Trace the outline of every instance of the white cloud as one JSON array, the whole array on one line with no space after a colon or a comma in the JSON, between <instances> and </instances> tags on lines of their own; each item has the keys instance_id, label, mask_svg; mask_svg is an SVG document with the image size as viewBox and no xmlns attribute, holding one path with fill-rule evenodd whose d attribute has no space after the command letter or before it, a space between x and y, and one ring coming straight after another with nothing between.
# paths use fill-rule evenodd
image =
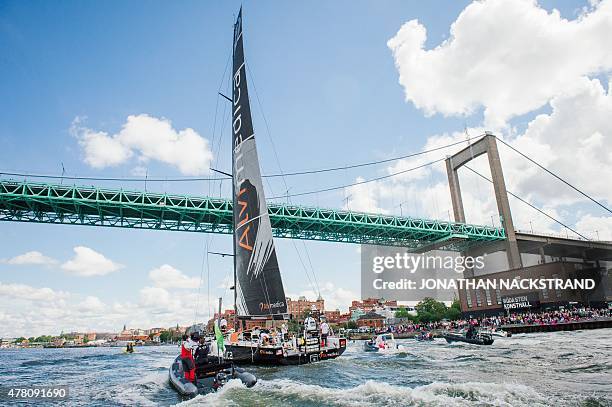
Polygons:
<instances>
[{"instance_id":1,"label":"white cloud","mask_svg":"<svg viewBox=\"0 0 612 407\"><path fill-rule=\"evenodd\" d=\"M32 301L33 302L50 302L63 300L69 297L68 293L61 291L56 291L49 288L36 288L23 284L7 284L0 282L0 296L7 298Z\"/></svg>"},{"instance_id":2,"label":"white cloud","mask_svg":"<svg viewBox=\"0 0 612 407\"><path fill-rule=\"evenodd\" d=\"M76 331L81 332L119 332L124 324L133 328L168 327L178 324L183 327L194 322L194 308L197 304L201 309L208 300L204 297L198 299L197 293L182 292L177 293L158 287L145 287L138 291L135 302L106 302L95 296L59 291L48 288L39 288L21 284L9 284L0 282L0 297L8 301L0 301L0 321L3 325L2 336L37 336L43 334L51 334L58 335L61 331L68 332ZM203 314L199 314L198 321L207 319Z\"/></svg>"},{"instance_id":3,"label":"white cloud","mask_svg":"<svg viewBox=\"0 0 612 407\"><path fill-rule=\"evenodd\" d=\"M62 264L61 268L65 271L78 276L88 277L93 276L100 276L115 272L124 267L123 265L114 262L103 255L90 248L82 246L78 246L74 248L75 256L70 260Z\"/></svg>"},{"instance_id":4,"label":"white cloud","mask_svg":"<svg viewBox=\"0 0 612 407\"><path fill-rule=\"evenodd\" d=\"M579 230L584 232L585 235L591 239L600 240L612 241L612 217L600 216L595 216L587 214L580 218L576 225Z\"/></svg>"},{"instance_id":5,"label":"white cloud","mask_svg":"<svg viewBox=\"0 0 612 407\"><path fill-rule=\"evenodd\" d=\"M386 213L388 211L378 206L377 201L377 195L378 183L374 182L373 183L359 184L346 188L346 193L347 201L343 208L346 210L374 213ZM358 177L356 180L357 183L365 181L363 177Z\"/></svg>"},{"instance_id":6,"label":"white cloud","mask_svg":"<svg viewBox=\"0 0 612 407\"><path fill-rule=\"evenodd\" d=\"M524 134L512 141L513 145L567 180L598 199L612 202L612 190L609 178L604 174L612 174L612 120L612 92L605 90L599 80L580 80L574 87L573 91L553 98L551 102L552 113L538 115L528 126ZM557 204L570 204L585 200L582 196L559 182L524 159L519 159L512 153L503 164L521 175L513 187L522 194Z\"/></svg>"},{"instance_id":7,"label":"white cloud","mask_svg":"<svg viewBox=\"0 0 612 407\"><path fill-rule=\"evenodd\" d=\"M166 264L154 269L149 272L149 277L154 283L155 287L166 288L174 288L197 289L200 281L198 277L189 277L179 270L167 264Z\"/></svg>"},{"instance_id":8,"label":"white cloud","mask_svg":"<svg viewBox=\"0 0 612 407\"><path fill-rule=\"evenodd\" d=\"M80 302L76 308L80 311L86 313L102 313L106 312L108 308L107 305L102 302L98 297L94 296L87 296L84 300Z\"/></svg>"},{"instance_id":9,"label":"white cloud","mask_svg":"<svg viewBox=\"0 0 612 407\"><path fill-rule=\"evenodd\" d=\"M145 163L151 160L156 160L177 167L182 174L189 175L199 175L208 173L212 156L209 141L190 128L175 130L169 120L156 118L145 114L127 116L127 120L118 133L111 135L105 132L93 130L82 126L79 118L75 119L71 131L77 137L84 154L84 161L89 165L95 168L102 168L119 165L129 160L132 156L137 155L139 163ZM142 165L135 168L138 173L142 173Z\"/></svg>"},{"instance_id":10,"label":"white cloud","mask_svg":"<svg viewBox=\"0 0 612 407\"><path fill-rule=\"evenodd\" d=\"M451 27L449 39L432 49L424 49L427 36L426 28L417 20L407 21L388 43L400 75L399 80L405 90L406 98L428 114L441 113L445 115L468 115L483 107L485 111L485 124L490 128L502 128L510 118L530 112L548 103L550 99L572 89L580 78L593 74L609 72L612 68L612 56L607 38L612 38L612 1L602 1L573 20L563 19L555 9L549 13L532 0L486 0L473 2L463 10Z\"/></svg>"},{"instance_id":11,"label":"white cloud","mask_svg":"<svg viewBox=\"0 0 612 407\"><path fill-rule=\"evenodd\" d=\"M40 252L36 251L30 251L23 254L14 257L7 260L3 260L2 262L7 264L16 265L43 265L48 266L56 264L58 260L51 258L44 255Z\"/></svg>"}]
</instances>

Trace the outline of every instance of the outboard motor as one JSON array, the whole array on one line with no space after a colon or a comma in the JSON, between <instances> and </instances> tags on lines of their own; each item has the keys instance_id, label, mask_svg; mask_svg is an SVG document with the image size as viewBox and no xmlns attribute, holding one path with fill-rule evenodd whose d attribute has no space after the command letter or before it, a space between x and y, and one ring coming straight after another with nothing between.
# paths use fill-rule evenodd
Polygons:
<instances>
[{"instance_id":1,"label":"outboard motor","mask_svg":"<svg viewBox=\"0 0 612 407\"><path fill-rule=\"evenodd\" d=\"M228 381L227 374L224 372L220 372L216 374L213 384L213 387L215 390L221 387Z\"/></svg>"}]
</instances>

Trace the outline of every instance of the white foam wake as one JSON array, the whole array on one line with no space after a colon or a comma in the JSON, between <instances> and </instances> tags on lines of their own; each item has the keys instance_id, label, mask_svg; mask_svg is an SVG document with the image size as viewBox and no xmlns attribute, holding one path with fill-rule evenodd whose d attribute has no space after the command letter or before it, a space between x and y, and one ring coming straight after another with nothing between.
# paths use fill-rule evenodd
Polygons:
<instances>
[{"instance_id":1,"label":"white foam wake","mask_svg":"<svg viewBox=\"0 0 612 407\"><path fill-rule=\"evenodd\" d=\"M216 393L198 397L182 404L187 405L235 406L250 405L285 406L294 404L318 406L322 405L356 407L397 405L406 406L470 406L479 405L512 407L523 406L544 406L549 405L545 397L529 387L517 384L503 384L474 382L462 383L434 383L413 388L393 385L375 381L369 381L352 388L337 389L301 383L290 380L261 381L253 389L247 389L238 381L230 381L223 389Z\"/></svg>"}]
</instances>

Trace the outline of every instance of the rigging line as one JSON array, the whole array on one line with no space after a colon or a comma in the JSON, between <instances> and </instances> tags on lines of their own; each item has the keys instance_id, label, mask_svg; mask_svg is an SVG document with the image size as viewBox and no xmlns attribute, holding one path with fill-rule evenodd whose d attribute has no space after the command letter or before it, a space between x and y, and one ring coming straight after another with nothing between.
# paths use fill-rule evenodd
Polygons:
<instances>
[{"instance_id":1,"label":"rigging line","mask_svg":"<svg viewBox=\"0 0 612 407\"><path fill-rule=\"evenodd\" d=\"M215 111L213 123L212 138L210 143L213 154L213 158L211 164L218 158L214 154L214 149L216 137L216 130L218 114L219 100L219 96L221 88L225 79L225 76L229 62L229 54L228 58L219 86L219 90L216 99ZM213 186L212 184L208 184L208 196L211 196L211 191ZM222 138L222 130L221 128L219 137Z\"/></svg>"},{"instance_id":2,"label":"rigging line","mask_svg":"<svg viewBox=\"0 0 612 407\"><path fill-rule=\"evenodd\" d=\"M256 86L254 76L247 63L246 68L251 78L254 91L263 120L266 127L266 131L271 144L280 173L274 175L282 177L282 179L286 189L288 188L283 171L281 166L280 161L274 141L272 137L269 125L265 114L263 108Z\"/></svg>"},{"instance_id":3,"label":"rigging line","mask_svg":"<svg viewBox=\"0 0 612 407\"><path fill-rule=\"evenodd\" d=\"M228 178L195 177L187 178L133 178L111 177L100 177L78 176L68 176L41 174L36 174L12 172L0 172L0 175L50 179L86 180L101 181L110 181L133 182L179 182L202 181L220 181Z\"/></svg>"},{"instance_id":4,"label":"rigging line","mask_svg":"<svg viewBox=\"0 0 612 407\"><path fill-rule=\"evenodd\" d=\"M287 192L286 196L289 204L290 203L289 194L289 190L290 190L283 172L279 157L274 141L272 137L270 127L257 90L254 76L249 64L245 64L247 71L251 78L254 92L256 97L258 106L265 124L267 137L270 141L283 184ZM311 267L310 272L312 275L315 283L314 285L308 274L309 271L301 257L297 244L292 240L294 248L302 266L313 288L316 288L318 296L320 297L320 291L314 268L312 267L312 263L310 262ZM310 258L306 244L302 241L305 254ZM271 177L266 177L266 181L272 191L271 185L268 178L273 178Z\"/></svg>"},{"instance_id":5,"label":"rigging line","mask_svg":"<svg viewBox=\"0 0 612 407\"><path fill-rule=\"evenodd\" d=\"M225 78L231 57L231 52L228 56L224 70L218 89L216 100L215 112L214 116L213 129L213 137L211 142L210 144L214 150L216 135L216 129L218 112L219 100L219 96L221 93L221 89L222 89Z\"/></svg>"},{"instance_id":6,"label":"rigging line","mask_svg":"<svg viewBox=\"0 0 612 407\"><path fill-rule=\"evenodd\" d=\"M297 256L303 268L306 273L307 278L311 286L311 287L315 288L315 284L313 282L307 269L300 253L298 249L297 251L297 246L295 246Z\"/></svg>"},{"instance_id":7,"label":"rigging line","mask_svg":"<svg viewBox=\"0 0 612 407\"><path fill-rule=\"evenodd\" d=\"M567 225L542 210L534 205L506 189L506 192L510 195L539 212L559 224L568 229L577 235L588 241L591 240ZM492 183L494 182L487 177L481 174L475 170L464 164L464 167L473 172L479 176Z\"/></svg>"},{"instance_id":8,"label":"rigging line","mask_svg":"<svg viewBox=\"0 0 612 407\"><path fill-rule=\"evenodd\" d=\"M208 256L208 246L209 244L208 239L208 235L204 240L204 247L205 253L203 253L201 265L200 276L198 287L198 291L196 299L196 306L194 312L194 326L197 322L201 290L205 261L207 264Z\"/></svg>"},{"instance_id":9,"label":"rigging line","mask_svg":"<svg viewBox=\"0 0 612 407\"><path fill-rule=\"evenodd\" d=\"M565 184L579 193L599 206L612 214L612 210L601 203L573 185L542 165L512 146L501 139L497 138L503 144L514 151L534 164L551 175Z\"/></svg>"},{"instance_id":10,"label":"rigging line","mask_svg":"<svg viewBox=\"0 0 612 407\"><path fill-rule=\"evenodd\" d=\"M317 291L319 297L321 297L320 286L319 288L318 280L316 276L309 252L306 247L304 240L300 240L304 246L304 248L311 271L314 278Z\"/></svg>"},{"instance_id":11,"label":"rigging line","mask_svg":"<svg viewBox=\"0 0 612 407\"><path fill-rule=\"evenodd\" d=\"M219 137L216 149L216 154L215 151L215 147L213 144L213 153L216 158L217 165L221 164L220 163L221 152L222 146L222 142L224 139L225 132L224 131L227 119L231 116L231 108L228 113L228 107L225 103L222 116L222 121L221 126L219 132ZM228 75L228 84L227 82L228 91L231 87L231 75ZM220 181L219 187L221 192L222 186L222 181ZM230 187L231 195L233 192ZM231 137L230 142L231 144Z\"/></svg>"},{"instance_id":12,"label":"rigging line","mask_svg":"<svg viewBox=\"0 0 612 407\"><path fill-rule=\"evenodd\" d=\"M358 185L366 184L372 182L378 181L389 178L397 176L408 172L420 169L425 167L445 160L447 158L442 158L418 166L386 175L362 181L344 185L317 190L304 192L288 195L278 196L269 198L270 200L275 199L281 199L286 198L289 196L291 197L309 195L314 194L322 192L327 192L346 188Z\"/></svg>"}]
</instances>

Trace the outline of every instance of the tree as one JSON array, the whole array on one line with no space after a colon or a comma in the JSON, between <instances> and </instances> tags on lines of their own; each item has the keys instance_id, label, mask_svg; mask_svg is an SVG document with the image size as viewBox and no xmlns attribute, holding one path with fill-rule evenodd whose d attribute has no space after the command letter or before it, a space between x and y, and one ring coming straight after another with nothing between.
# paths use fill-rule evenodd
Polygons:
<instances>
[{"instance_id":1,"label":"tree","mask_svg":"<svg viewBox=\"0 0 612 407\"><path fill-rule=\"evenodd\" d=\"M290 319L288 322L287 327L288 325L288 331L291 332L296 333L300 331L300 325L298 321L294 319Z\"/></svg>"},{"instance_id":2,"label":"tree","mask_svg":"<svg viewBox=\"0 0 612 407\"><path fill-rule=\"evenodd\" d=\"M460 318L462 313L461 314L460 302L456 298L448 309L446 313L446 319L451 320L455 320Z\"/></svg>"},{"instance_id":3,"label":"tree","mask_svg":"<svg viewBox=\"0 0 612 407\"><path fill-rule=\"evenodd\" d=\"M355 321L351 320L349 320L345 325L346 329L357 329L358 327L357 323Z\"/></svg>"},{"instance_id":4,"label":"tree","mask_svg":"<svg viewBox=\"0 0 612 407\"><path fill-rule=\"evenodd\" d=\"M164 343L167 343L171 341L172 339L172 333L168 331L162 331L160 334L160 341Z\"/></svg>"},{"instance_id":5,"label":"tree","mask_svg":"<svg viewBox=\"0 0 612 407\"><path fill-rule=\"evenodd\" d=\"M427 297L417 304L415 308L416 308L420 322L424 322L424 323L440 321L442 319L446 317L447 312L447 308L445 304L436 300L432 298Z\"/></svg>"},{"instance_id":6,"label":"tree","mask_svg":"<svg viewBox=\"0 0 612 407\"><path fill-rule=\"evenodd\" d=\"M395 318L409 318L410 315L408 311L407 311L405 307L401 307L394 313Z\"/></svg>"}]
</instances>

